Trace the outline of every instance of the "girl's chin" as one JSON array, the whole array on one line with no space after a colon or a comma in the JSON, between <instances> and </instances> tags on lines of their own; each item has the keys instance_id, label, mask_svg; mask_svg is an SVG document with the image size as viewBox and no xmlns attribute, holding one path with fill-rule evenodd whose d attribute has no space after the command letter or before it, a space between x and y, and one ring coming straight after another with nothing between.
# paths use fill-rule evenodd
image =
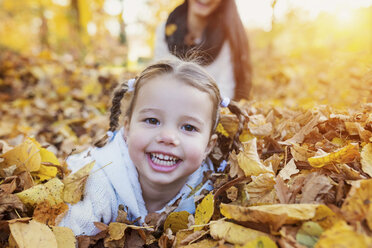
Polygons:
<instances>
[{"instance_id":1,"label":"girl's chin","mask_svg":"<svg viewBox=\"0 0 372 248\"><path fill-rule=\"evenodd\" d=\"M169 173L173 171L180 165L181 161L180 159L177 163L176 163L173 165L161 165L153 162L151 159L149 154L147 154L147 157L148 163L153 170L158 172L165 173Z\"/></svg>"}]
</instances>

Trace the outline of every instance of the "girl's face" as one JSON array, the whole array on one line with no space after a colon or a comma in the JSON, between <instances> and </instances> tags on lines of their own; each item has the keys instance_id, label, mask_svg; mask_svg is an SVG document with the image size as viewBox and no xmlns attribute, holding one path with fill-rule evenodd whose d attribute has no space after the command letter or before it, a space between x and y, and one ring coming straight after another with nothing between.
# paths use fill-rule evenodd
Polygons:
<instances>
[{"instance_id":1,"label":"girl's face","mask_svg":"<svg viewBox=\"0 0 372 248\"><path fill-rule=\"evenodd\" d=\"M216 134L210 137L210 133L212 124L213 103L208 94L188 85L181 81L169 75L161 75L144 83L139 90L137 99L134 106L130 123L127 118L124 123L125 131L125 137L128 147L130 156L137 169L141 185L153 186L158 185L166 185L180 187L185 183L189 175L196 171L213 147L216 140Z\"/></svg>"},{"instance_id":2,"label":"girl's face","mask_svg":"<svg viewBox=\"0 0 372 248\"><path fill-rule=\"evenodd\" d=\"M190 11L194 14L201 17L207 17L213 13L217 8L219 5L221 1L222 0L189 0L189 11Z\"/></svg>"}]
</instances>

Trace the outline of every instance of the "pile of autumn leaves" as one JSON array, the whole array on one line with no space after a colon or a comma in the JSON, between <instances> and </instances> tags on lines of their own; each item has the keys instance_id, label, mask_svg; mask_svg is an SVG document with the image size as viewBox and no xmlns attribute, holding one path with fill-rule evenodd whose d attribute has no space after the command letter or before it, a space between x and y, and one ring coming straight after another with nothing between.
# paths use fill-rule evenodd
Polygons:
<instances>
[{"instance_id":1,"label":"pile of autumn leaves","mask_svg":"<svg viewBox=\"0 0 372 248\"><path fill-rule=\"evenodd\" d=\"M372 223L372 104L366 104L357 109L346 111L337 111L325 106L309 110L270 106L261 103L240 102L248 117L240 137L241 145L234 152L232 140L238 130L237 118L223 109L221 121L217 128L219 138L217 146L210 155L216 166L216 171L204 176L214 182L215 190L210 193L206 192L195 199L197 208L195 215L184 212L171 212L176 206L169 207L164 213L148 215L145 227L137 227L127 220L125 210L119 206L117 221L107 224L95 223L101 232L95 236L75 236L70 229L57 226L69 206L65 203L76 204L81 198L86 180L92 172L93 163L82 165L82 169L74 174L70 174L64 161L75 145L83 149L104 133L107 116L104 115L112 87L117 81L112 75L106 74L99 68L79 66L46 56L39 58L25 58L9 52L1 52L0 60L0 247L75 247L75 243L82 247L237 247L334 247L338 244L347 247L371 247Z\"/></svg>"},{"instance_id":2,"label":"pile of autumn leaves","mask_svg":"<svg viewBox=\"0 0 372 248\"><path fill-rule=\"evenodd\" d=\"M338 244L348 247L371 247L372 221L372 105L367 105L353 112L335 113L326 107L310 111L273 108L265 109L247 102L241 102L249 118L240 137L242 145L239 151L228 151L231 140L237 129L237 121L233 115L225 112L217 129L220 143L211 156L216 161L228 159L227 167L207 176L215 183L215 190L197 201L197 209L195 215L184 212L173 212L171 207L165 213L148 215L146 227L137 227L127 220L125 211L121 209L117 221L109 224L95 223L103 231L92 237L82 236L75 238L70 229L55 226L68 208L67 203L74 204L80 200L85 182L94 163L85 166L78 172L69 176L65 164L61 164L55 155L32 138L27 138L20 146L8 147L6 141L1 141L0 150L0 213L1 243L10 247L73 247L78 241L80 246L99 245L106 247L136 247L145 245L152 247L332 247Z\"/></svg>"}]
</instances>

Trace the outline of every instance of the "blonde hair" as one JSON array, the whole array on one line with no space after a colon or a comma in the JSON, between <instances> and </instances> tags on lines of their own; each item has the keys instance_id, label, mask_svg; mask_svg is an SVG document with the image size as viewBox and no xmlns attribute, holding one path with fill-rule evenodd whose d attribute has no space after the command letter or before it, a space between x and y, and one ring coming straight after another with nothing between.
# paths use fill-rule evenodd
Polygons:
<instances>
[{"instance_id":1,"label":"blonde hair","mask_svg":"<svg viewBox=\"0 0 372 248\"><path fill-rule=\"evenodd\" d=\"M185 61L176 59L174 60L163 60L146 67L135 80L134 87L127 110L126 110L125 115L130 121L139 91L143 84L152 79L161 75L171 75L188 85L208 94L209 95L213 105L211 135L213 134L218 124L219 118L221 98L219 89L215 81L203 68L193 61ZM112 106L110 112L110 124L109 131L113 132L117 130L119 126L119 119L122 112L121 101L128 90L128 81L121 83L115 90L112 101ZM235 103L230 103L229 110L238 115L242 115L242 113ZM101 147L107 143L107 135L95 144L96 146Z\"/></svg>"}]
</instances>

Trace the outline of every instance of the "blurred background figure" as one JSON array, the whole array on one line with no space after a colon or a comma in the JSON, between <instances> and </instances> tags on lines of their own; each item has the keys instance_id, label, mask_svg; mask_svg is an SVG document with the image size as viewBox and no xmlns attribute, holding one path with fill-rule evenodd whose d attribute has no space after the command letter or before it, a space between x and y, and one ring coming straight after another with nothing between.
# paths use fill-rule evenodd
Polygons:
<instances>
[{"instance_id":1,"label":"blurred background figure","mask_svg":"<svg viewBox=\"0 0 372 248\"><path fill-rule=\"evenodd\" d=\"M238 12L236 5L235 0L185 0L182 4L175 8L169 15L166 21L157 28L154 55L154 59L160 59L172 56L176 56L180 58L194 57L195 53L204 67L216 80L223 96L226 96L238 100L244 98L248 100L251 86L252 71L248 39Z\"/></svg>"}]
</instances>

